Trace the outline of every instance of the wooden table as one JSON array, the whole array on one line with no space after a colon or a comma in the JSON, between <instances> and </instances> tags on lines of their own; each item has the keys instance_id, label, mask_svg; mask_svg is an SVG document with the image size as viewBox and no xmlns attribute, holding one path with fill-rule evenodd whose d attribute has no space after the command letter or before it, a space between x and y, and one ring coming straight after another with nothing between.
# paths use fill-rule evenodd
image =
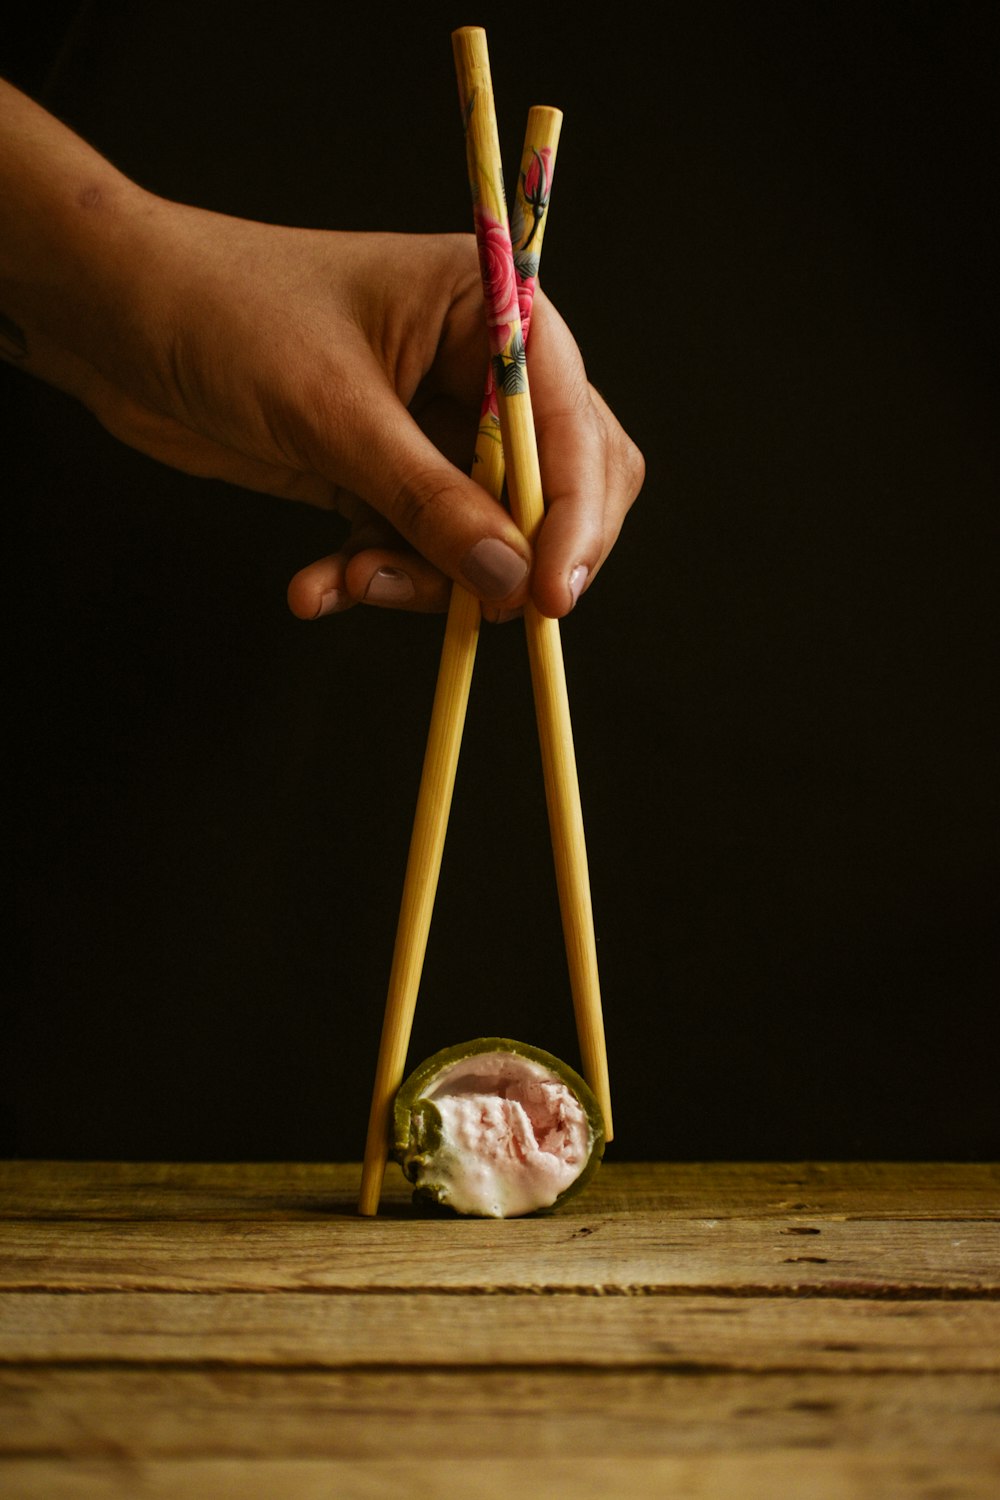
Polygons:
<instances>
[{"instance_id":1,"label":"wooden table","mask_svg":"<svg viewBox=\"0 0 1000 1500\"><path fill-rule=\"evenodd\" d=\"M396 1171L378 1220L356 1218L357 1166L55 1164L22 1162L0 1166L4 1218L0 1248L0 1492L9 1500L254 1500L349 1500L353 1497L580 1500L654 1496L770 1500L856 1497L997 1500L1000 1485L1000 1168L984 1165L606 1165L588 1192L554 1217L498 1222L419 1217Z\"/></svg>"}]
</instances>

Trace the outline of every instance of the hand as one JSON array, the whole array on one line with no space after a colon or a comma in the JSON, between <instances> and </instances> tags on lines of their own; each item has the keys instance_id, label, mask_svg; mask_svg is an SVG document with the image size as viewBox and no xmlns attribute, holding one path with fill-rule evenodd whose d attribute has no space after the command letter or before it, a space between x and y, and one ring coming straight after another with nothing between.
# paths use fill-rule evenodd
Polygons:
<instances>
[{"instance_id":1,"label":"hand","mask_svg":"<svg viewBox=\"0 0 1000 1500\"><path fill-rule=\"evenodd\" d=\"M343 609L359 601L418 610L445 609L452 578L478 593L489 618L503 618L531 596L544 614L564 616L610 552L641 481L641 459L600 398L588 385L578 349L561 318L541 294L535 301L529 367L548 515L532 553L505 509L468 478L487 360L477 255L471 236L429 237L308 232L254 224L163 204L156 217L166 225L156 301L169 339L169 357L160 359L160 388L139 400L115 391L91 403L103 421L127 441L180 468L342 511L353 527L346 546L297 574L289 589L290 608L303 619Z\"/></svg>"},{"instance_id":2,"label":"hand","mask_svg":"<svg viewBox=\"0 0 1000 1500\"><path fill-rule=\"evenodd\" d=\"M532 598L543 614L565 615L607 557L643 478L642 458L587 380L579 351L563 321L540 291L534 301L529 368L547 513L533 552L506 510L468 477L487 361L478 261L472 236L422 236L305 231L244 221L158 199L136 187L70 135L74 196L61 207L62 236L87 268L88 307L66 311L66 291L45 303L34 339L38 372L80 396L109 430L133 446L179 469L342 512L353 528L343 549L297 573L288 591L291 608L305 619L361 602L421 610L445 609L452 578L461 581L481 599L487 618L504 618Z\"/></svg>"}]
</instances>

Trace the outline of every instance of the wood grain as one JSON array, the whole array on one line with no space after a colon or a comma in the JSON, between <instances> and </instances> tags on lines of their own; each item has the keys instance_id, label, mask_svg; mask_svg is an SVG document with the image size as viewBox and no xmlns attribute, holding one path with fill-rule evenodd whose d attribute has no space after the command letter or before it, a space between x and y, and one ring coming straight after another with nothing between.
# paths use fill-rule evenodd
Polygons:
<instances>
[{"instance_id":1,"label":"wood grain","mask_svg":"<svg viewBox=\"0 0 1000 1500\"><path fill-rule=\"evenodd\" d=\"M607 1162L583 1195L570 1204L574 1217L619 1213L655 1215L658 1219L750 1216L758 1219L802 1214L901 1219L981 1219L1000 1222L1000 1165L993 1163L678 1162L636 1163ZM357 1163L175 1163L0 1161L0 1213L4 1219L209 1219L315 1219L316 1215L354 1217L360 1176ZM412 1189L395 1167L387 1177L382 1201L385 1210L407 1213Z\"/></svg>"},{"instance_id":2,"label":"wood grain","mask_svg":"<svg viewBox=\"0 0 1000 1500\"><path fill-rule=\"evenodd\" d=\"M498 1458L472 1468L468 1459L438 1457L417 1463L401 1456L365 1462L303 1459L245 1461L241 1459L135 1462L129 1459L85 1460L70 1470L61 1462L16 1462L4 1468L7 1500L179 1500L324 1500L380 1500L400 1496L429 1496L442 1500L508 1500L523 1493L552 1500L641 1500L645 1496L678 1500L856 1500L995 1500L1000 1480L1000 1466L992 1450L923 1449L892 1454L800 1450L761 1453L634 1456L624 1470L620 1459L603 1455L587 1459L542 1457Z\"/></svg>"},{"instance_id":3,"label":"wood grain","mask_svg":"<svg viewBox=\"0 0 1000 1500\"><path fill-rule=\"evenodd\" d=\"M1000 1294L1000 1226L994 1223L935 1221L892 1222L787 1218L656 1221L653 1216L563 1217L506 1221L446 1220L348 1221L342 1218L299 1223L51 1222L0 1226L0 1288L278 1292L298 1289L504 1292L578 1292L585 1295L663 1294L712 1288L731 1293L803 1292L830 1295Z\"/></svg>"},{"instance_id":4,"label":"wood grain","mask_svg":"<svg viewBox=\"0 0 1000 1500\"><path fill-rule=\"evenodd\" d=\"M608 1164L588 1193L554 1217L496 1223L417 1216L402 1182L390 1183L385 1214L374 1220L356 1215L357 1166L6 1163L1 1171L0 1490L6 1500L210 1500L398 1495L595 1497L794 1500L991 1500L1000 1490L1000 1194L995 1166L945 1164Z\"/></svg>"},{"instance_id":5,"label":"wood grain","mask_svg":"<svg viewBox=\"0 0 1000 1500\"><path fill-rule=\"evenodd\" d=\"M75 1362L186 1364L210 1363L256 1368L279 1365L328 1368L391 1367L470 1367L681 1368L692 1371L789 1371L1000 1372L1000 1303L993 1301L899 1301L816 1299L805 1309L798 1299L692 1297L446 1296L417 1293L405 1298L364 1294L110 1293L79 1296L9 1293L4 1300L1 1362L21 1364Z\"/></svg>"},{"instance_id":6,"label":"wood grain","mask_svg":"<svg viewBox=\"0 0 1000 1500\"><path fill-rule=\"evenodd\" d=\"M985 1450L995 1445L1000 1386L995 1376L859 1374L848 1380L833 1374L701 1375L648 1372L532 1371L426 1371L416 1384L414 1372L182 1371L157 1369L0 1372L1 1453L50 1459L68 1451L126 1455L134 1459L211 1457L384 1459L394 1433L410 1461L448 1457L496 1461L517 1453L602 1458L612 1452L650 1458L673 1453L744 1452L840 1445L857 1451L892 1452L929 1443L940 1451Z\"/></svg>"}]
</instances>

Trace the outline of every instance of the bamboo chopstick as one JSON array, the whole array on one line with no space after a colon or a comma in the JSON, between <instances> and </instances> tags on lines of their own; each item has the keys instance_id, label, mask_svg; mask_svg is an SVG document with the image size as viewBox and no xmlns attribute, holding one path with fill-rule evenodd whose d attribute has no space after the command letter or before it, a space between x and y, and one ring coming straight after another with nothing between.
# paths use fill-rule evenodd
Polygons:
<instances>
[{"instance_id":1,"label":"bamboo chopstick","mask_svg":"<svg viewBox=\"0 0 1000 1500\"><path fill-rule=\"evenodd\" d=\"M465 27L453 32L453 46L466 134L467 158L487 310L493 341L493 359L511 510L518 527L532 543L544 519L544 505L522 337L516 299L511 303L500 259L506 242L506 258L511 258L502 169L486 34L481 27ZM607 1141L613 1139L610 1091L585 840L558 621L542 616L530 602L526 608L526 629L560 906L583 1071L604 1113Z\"/></svg>"},{"instance_id":2,"label":"bamboo chopstick","mask_svg":"<svg viewBox=\"0 0 1000 1500\"><path fill-rule=\"evenodd\" d=\"M365 1217L377 1213L387 1159L393 1099L402 1082L442 858L480 626L480 601L457 583L452 590L405 877L370 1112L358 1209ZM544 232L549 191L562 116L560 111L536 106L529 112L518 187L519 214L523 229L518 238L523 257L519 283L527 309L533 289ZM484 398L473 463L473 477L498 500L503 492L505 465L492 369Z\"/></svg>"}]
</instances>

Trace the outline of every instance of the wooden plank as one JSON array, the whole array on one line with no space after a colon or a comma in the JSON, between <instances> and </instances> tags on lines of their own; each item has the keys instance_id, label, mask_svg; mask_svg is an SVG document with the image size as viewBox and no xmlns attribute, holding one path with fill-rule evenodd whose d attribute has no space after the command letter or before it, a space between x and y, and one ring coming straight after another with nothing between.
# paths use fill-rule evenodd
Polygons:
<instances>
[{"instance_id":1,"label":"wooden plank","mask_svg":"<svg viewBox=\"0 0 1000 1500\"><path fill-rule=\"evenodd\" d=\"M559 1216L504 1221L441 1219L383 1220L333 1219L308 1222L128 1222L64 1223L17 1221L0 1226L0 1286L13 1290L293 1290L305 1288L508 1291L659 1292L735 1289L745 1294L802 1290L831 1295L999 1294L1000 1290L1000 1226L987 1222L764 1219L676 1219L626 1215L584 1218Z\"/></svg>"},{"instance_id":2,"label":"wooden plank","mask_svg":"<svg viewBox=\"0 0 1000 1500\"><path fill-rule=\"evenodd\" d=\"M397 1175L378 1221L356 1218L357 1167L7 1163L0 1171L6 1292L0 1307L0 1491L12 1500L237 1500L281 1494L297 1500L421 1493L491 1500L527 1489L560 1500L671 1494L681 1500L857 1500L991 1500L1000 1489L1000 1196L997 1167L903 1164L608 1164L587 1196L554 1218L502 1223L418 1218Z\"/></svg>"},{"instance_id":3,"label":"wooden plank","mask_svg":"<svg viewBox=\"0 0 1000 1500\"><path fill-rule=\"evenodd\" d=\"M355 1215L361 1167L352 1164L63 1162L15 1161L0 1164L0 1204L3 1218L62 1219L195 1219L287 1218L307 1220L319 1214ZM409 1203L410 1190L399 1172L392 1172L386 1183L387 1211Z\"/></svg>"},{"instance_id":4,"label":"wooden plank","mask_svg":"<svg viewBox=\"0 0 1000 1500\"><path fill-rule=\"evenodd\" d=\"M285 1365L337 1368L365 1366L501 1366L652 1367L699 1370L1000 1371L1000 1302L896 1302L782 1298L510 1296L373 1295L96 1293L84 1296L10 1293L4 1298L0 1320L0 1362L221 1362L249 1368Z\"/></svg>"},{"instance_id":5,"label":"wooden plank","mask_svg":"<svg viewBox=\"0 0 1000 1500\"><path fill-rule=\"evenodd\" d=\"M623 1163L608 1161L574 1209L576 1214L655 1213L696 1217L819 1215L846 1214L855 1217L933 1218L1000 1218L1000 1165L979 1163ZM354 1216L360 1173L358 1164L283 1163L111 1163L10 1161L0 1163L0 1210L4 1218L63 1219L310 1219L335 1215ZM383 1204L386 1214L409 1213L409 1188L396 1168L389 1169Z\"/></svg>"},{"instance_id":6,"label":"wooden plank","mask_svg":"<svg viewBox=\"0 0 1000 1500\"><path fill-rule=\"evenodd\" d=\"M384 1500L388 1496L433 1496L438 1500L508 1500L520 1494L541 1495L548 1500L612 1500L626 1492L635 1500L766 1500L794 1496L796 1500L858 1500L861 1496L889 1500L994 1500L1000 1488L1000 1461L993 1452L957 1454L945 1448L888 1454L796 1451L756 1454L641 1457L626 1462L605 1455L585 1460L569 1457L492 1458L488 1463L450 1458L414 1461L403 1457L366 1462L296 1459L247 1462L241 1459L135 1462L127 1459L89 1460L74 1464L26 1461L0 1465L0 1479L7 1500L190 1500L361 1500Z\"/></svg>"},{"instance_id":7,"label":"wooden plank","mask_svg":"<svg viewBox=\"0 0 1000 1500\"><path fill-rule=\"evenodd\" d=\"M406 1460L502 1460L512 1456L639 1459L678 1454L761 1453L780 1448L918 1454L923 1447L954 1454L998 1452L999 1381L995 1375L720 1374L696 1376L654 1371L439 1371L343 1372L177 1370L152 1367L140 1370L73 1369L0 1371L0 1452L10 1458L49 1460L115 1455L130 1460L194 1458Z\"/></svg>"}]
</instances>

